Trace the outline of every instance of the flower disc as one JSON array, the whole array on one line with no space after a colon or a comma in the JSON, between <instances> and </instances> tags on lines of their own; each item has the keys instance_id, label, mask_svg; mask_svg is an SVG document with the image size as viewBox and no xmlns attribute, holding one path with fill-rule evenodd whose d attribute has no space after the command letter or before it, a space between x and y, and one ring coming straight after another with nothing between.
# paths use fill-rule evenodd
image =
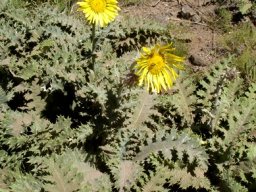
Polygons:
<instances>
[{"instance_id":1,"label":"flower disc","mask_svg":"<svg viewBox=\"0 0 256 192\"><path fill-rule=\"evenodd\" d=\"M175 50L170 43L170 45L164 46L157 45L152 48L143 47L139 58L136 59L137 63L134 68L135 69L135 73L139 78L139 84L140 86L144 84L147 85L147 90L150 91L159 93L163 90L171 89L174 80L179 76L175 70L176 69L183 69L183 66L181 64L184 60L184 58L177 56L171 53Z\"/></svg>"},{"instance_id":2,"label":"flower disc","mask_svg":"<svg viewBox=\"0 0 256 192\"><path fill-rule=\"evenodd\" d=\"M115 18L118 14L118 10L120 10L120 9L117 4L117 0L84 0L81 2L76 3L80 6L80 10L82 10L85 15L86 18L90 24L95 24L100 26L103 27L105 26L115 19Z\"/></svg>"}]
</instances>

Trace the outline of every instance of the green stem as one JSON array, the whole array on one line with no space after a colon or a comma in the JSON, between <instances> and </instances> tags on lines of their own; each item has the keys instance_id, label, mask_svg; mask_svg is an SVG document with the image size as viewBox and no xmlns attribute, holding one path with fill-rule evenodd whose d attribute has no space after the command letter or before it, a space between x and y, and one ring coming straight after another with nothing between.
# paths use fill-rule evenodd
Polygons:
<instances>
[{"instance_id":1,"label":"green stem","mask_svg":"<svg viewBox=\"0 0 256 192\"><path fill-rule=\"evenodd\" d=\"M93 24L92 31L91 42L92 40L92 51L91 49L92 58L91 69L94 70L95 61L96 55L94 54L96 45L96 34L95 36L96 32L96 26L97 25Z\"/></svg>"}]
</instances>

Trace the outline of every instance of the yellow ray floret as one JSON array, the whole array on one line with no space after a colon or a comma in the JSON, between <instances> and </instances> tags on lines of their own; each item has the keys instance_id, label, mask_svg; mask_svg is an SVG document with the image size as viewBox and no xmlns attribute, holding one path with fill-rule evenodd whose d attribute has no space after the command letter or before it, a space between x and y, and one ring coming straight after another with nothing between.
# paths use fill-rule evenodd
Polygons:
<instances>
[{"instance_id":1,"label":"yellow ray floret","mask_svg":"<svg viewBox=\"0 0 256 192\"><path fill-rule=\"evenodd\" d=\"M117 0L84 0L81 2L76 3L80 6L80 10L84 13L86 18L90 24L93 24L98 25L102 27L106 26L108 24L113 21L118 14L118 10L120 10L120 9L117 4L118 3Z\"/></svg>"},{"instance_id":2,"label":"yellow ray floret","mask_svg":"<svg viewBox=\"0 0 256 192\"><path fill-rule=\"evenodd\" d=\"M139 57L136 61L138 63L134 67L135 73L139 78L139 86L146 85L149 92L154 92L159 93L164 90L167 90L171 88L174 80L178 77L176 70L178 69L182 70L184 68L182 64L185 58L174 55L176 54L171 53L176 49L170 44L165 46L157 45L151 48L143 47Z\"/></svg>"}]
</instances>

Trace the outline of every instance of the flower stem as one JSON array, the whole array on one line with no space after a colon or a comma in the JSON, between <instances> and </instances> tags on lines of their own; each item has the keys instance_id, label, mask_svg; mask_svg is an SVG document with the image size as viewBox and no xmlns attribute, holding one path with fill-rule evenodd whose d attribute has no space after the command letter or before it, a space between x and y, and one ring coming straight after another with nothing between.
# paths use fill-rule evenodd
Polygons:
<instances>
[{"instance_id":1,"label":"flower stem","mask_svg":"<svg viewBox=\"0 0 256 192\"><path fill-rule=\"evenodd\" d=\"M91 55L92 53L92 58L91 69L94 70L95 61L96 55L94 54L96 46L96 39L97 41L96 36L96 26L94 22L92 29L92 34L91 38L92 46Z\"/></svg>"}]
</instances>

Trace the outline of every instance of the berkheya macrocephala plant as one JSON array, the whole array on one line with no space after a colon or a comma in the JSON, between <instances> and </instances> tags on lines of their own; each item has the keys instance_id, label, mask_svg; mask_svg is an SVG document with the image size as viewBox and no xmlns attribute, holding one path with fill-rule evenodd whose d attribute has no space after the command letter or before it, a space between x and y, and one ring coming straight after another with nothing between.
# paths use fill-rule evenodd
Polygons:
<instances>
[{"instance_id":1,"label":"berkheya macrocephala plant","mask_svg":"<svg viewBox=\"0 0 256 192\"><path fill-rule=\"evenodd\" d=\"M50 192L77 191L81 192L94 191L205 191L255 191L256 172L255 141L256 85L243 80L235 68L230 65L230 59L224 59L210 68L199 77L193 78L194 74L185 73L177 78L178 70L183 70L183 57L176 56L174 48L163 26L158 23L147 22L130 18L120 17L121 21L117 19L111 20L103 28L104 20L98 20L96 35L93 54L92 53L91 29L93 20L87 20L89 25L84 24L85 19L75 15L70 15L57 9L47 2L38 6L18 7L0 5L0 77L0 191L9 192L31 191L35 192L44 191ZM132 68L136 84L146 87L147 92L137 87L129 88L125 83L125 75L134 61ZM101 5L114 1L85 1ZM136 48L144 47L136 60ZM170 89L174 90L167 94L166 90Z\"/></svg>"}]
</instances>

